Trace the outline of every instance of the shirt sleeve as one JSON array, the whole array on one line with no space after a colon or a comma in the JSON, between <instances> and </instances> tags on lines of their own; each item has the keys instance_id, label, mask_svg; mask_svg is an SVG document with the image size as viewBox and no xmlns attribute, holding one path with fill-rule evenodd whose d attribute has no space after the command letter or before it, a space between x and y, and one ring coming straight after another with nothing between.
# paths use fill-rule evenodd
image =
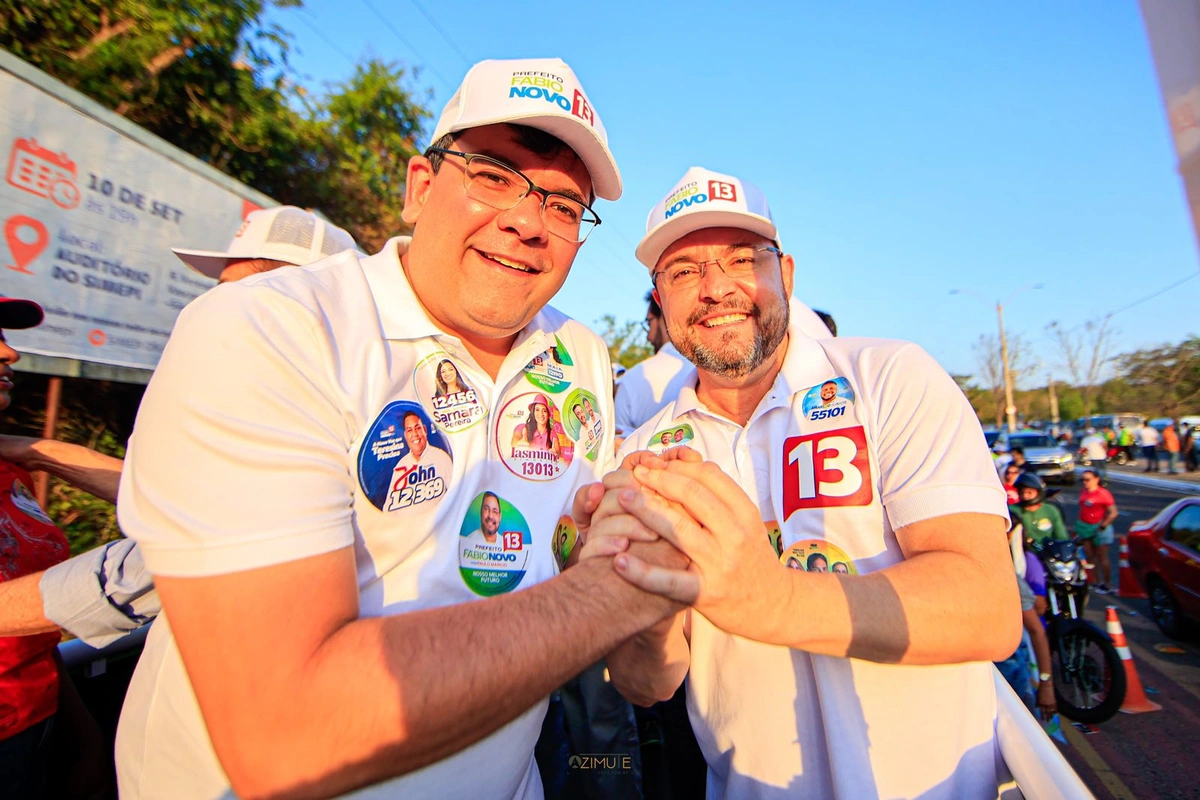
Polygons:
<instances>
[{"instance_id":1,"label":"shirt sleeve","mask_svg":"<svg viewBox=\"0 0 1200 800\"><path fill-rule=\"evenodd\" d=\"M965 396L948 374L924 351L916 345L908 344L865 357L862 363L861 385L874 386L877 394L872 404L877 416L876 451L881 470L881 498L894 530L933 517L959 513L984 513L1008 519L1007 497L992 462L978 418Z\"/></svg>"},{"instance_id":2,"label":"shirt sleeve","mask_svg":"<svg viewBox=\"0 0 1200 800\"><path fill-rule=\"evenodd\" d=\"M335 355L323 316L268 286L258 282L220 286L195 300L182 312L141 404L119 488L118 515L122 530L139 544L151 573L178 576L215 575L262 567L329 552L352 545L352 479L347 465L349 434L331 374Z\"/></svg>"},{"instance_id":3,"label":"shirt sleeve","mask_svg":"<svg viewBox=\"0 0 1200 800\"><path fill-rule=\"evenodd\" d=\"M46 617L93 648L101 648L148 623L160 613L161 605L151 575L145 567L139 550L133 541L125 539L99 547L54 566L45 572L39 585Z\"/></svg>"}]
</instances>

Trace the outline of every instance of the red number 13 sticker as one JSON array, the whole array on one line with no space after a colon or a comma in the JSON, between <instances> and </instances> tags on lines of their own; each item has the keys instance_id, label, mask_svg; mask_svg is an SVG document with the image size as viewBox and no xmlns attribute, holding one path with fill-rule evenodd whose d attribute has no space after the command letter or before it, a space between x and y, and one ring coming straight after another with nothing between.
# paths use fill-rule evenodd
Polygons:
<instances>
[{"instance_id":1,"label":"red number 13 sticker","mask_svg":"<svg viewBox=\"0 0 1200 800\"><path fill-rule=\"evenodd\" d=\"M865 432L861 426L787 438L784 443L783 503L785 520L798 509L842 506L864 506L872 503L873 491Z\"/></svg>"}]
</instances>

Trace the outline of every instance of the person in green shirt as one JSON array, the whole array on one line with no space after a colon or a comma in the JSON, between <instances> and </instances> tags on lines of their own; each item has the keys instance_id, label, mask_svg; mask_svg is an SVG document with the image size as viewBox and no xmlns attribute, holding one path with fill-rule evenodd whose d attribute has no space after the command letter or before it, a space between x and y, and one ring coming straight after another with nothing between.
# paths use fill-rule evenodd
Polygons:
<instances>
[{"instance_id":1,"label":"person in green shirt","mask_svg":"<svg viewBox=\"0 0 1200 800\"><path fill-rule=\"evenodd\" d=\"M1009 505L1010 515L1014 524L1019 523L1023 526L1025 538L1040 542L1048 538L1064 541L1070 540L1061 512L1055 505L1045 503L1046 486L1040 477L1030 472L1023 472L1016 480L1014 484L1021 498L1018 505Z\"/></svg>"}]
</instances>

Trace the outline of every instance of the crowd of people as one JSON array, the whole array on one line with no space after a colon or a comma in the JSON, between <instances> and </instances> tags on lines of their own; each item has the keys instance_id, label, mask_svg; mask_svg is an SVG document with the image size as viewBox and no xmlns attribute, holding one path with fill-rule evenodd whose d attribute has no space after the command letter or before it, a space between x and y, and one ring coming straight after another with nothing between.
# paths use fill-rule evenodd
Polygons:
<instances>
[{"instance_id":1,"label":"crowd of people","mask_svg":"<svg viewBox=\"0 0 1200 800\"><path fill-rule=\"evenodd\" d=\"M623 376L616 397L606 344L593 332L549 306L599 217L594 205L620 198L623 183L599 114L570 67L556 58L482 62L472 67L438 119L429 148L408 162L404 217L414 230L367 256L310 214L314 244L286 270L267 246L276 209L249 218L239 237L259 236L258 247L197 255L223 282L182 311L141 405L125 462L83 465L116 504L126 540L73 561L27 494L28 478L13 458L4 558L17 569L0 586L0 638L0 698L20 709L0 741L0 764L34 787L47 775L46 722L63 713L53 656L58 627L99 642L156 618L126 697L114 752L119 793L128 798L258 795L541 798L578 795L584 757L629 755L582 790L600 796L630 796L639 731L690 732L707 797L994 797L1001 778L992 663L1009 657L1021 637L1022 602L1006 535L1011 511L970 405L951 377L915 344L845 337L793 296L804 284L760 189L741 177L694 166L655 203L634 256L648 270L648 334L658 353ZM36 325L36 304L0 303L0 328ZM1057 535L1055 523L1026 502L1029 529ZM564 104L509 90L525 84L553 86ZM27 646L39 666L20 679ZM676 796L692 796L689 779L677 777Z\"/></svg>"}]
</instances>

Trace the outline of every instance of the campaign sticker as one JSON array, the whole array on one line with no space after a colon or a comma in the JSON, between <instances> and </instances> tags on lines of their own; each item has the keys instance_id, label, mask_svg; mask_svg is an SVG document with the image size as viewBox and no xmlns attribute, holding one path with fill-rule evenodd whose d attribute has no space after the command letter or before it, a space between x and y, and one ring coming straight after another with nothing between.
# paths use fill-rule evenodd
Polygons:
<instances>
[{"instance_id":1,"label":"campaign sticker","mask_svg":"<svg viewBox=\"0 0 1200 800\"><path fill-rule=\"evenodd\" d=\"M825 540L810 539L797 542L783 551L779 559L787 568L803 570L809 572L857 575L858 573L852 560L838 547Z\"/></svg>"},{"instance_id":2,"label":"campaign sticker","mask_svg":"<svg viewBox=\"0 0 1200 800\"><path fill-rule=\"evenodd\" d=\"M546 481L556 479L569 467L574 455L574 444L565 431L560 410L544 393L523 393L506 402L498 418L495 440L501 460L512 473L527 480Z\"/></svg>"},{"instance_id":3,"label":"campaign sticker","mask_svg":"<svg viewBox=\"0 0 1200 800\"><path fill-rule=\"evenodd\" d=\"M423 510L435 509L449 491L453 472L452 454L446 435L436 429L422 406L410 401L395 401L386 406L371 426L360 448L358 462L358 476L362 492L375 507L385 512L419 508Z\"/></svg>"},{"instance_id":4,"label":"campaign sticker","mask_svg":"<svg viewBox=\"0 0 1200 800\"><path fill-rule=\"evenodd\" d=\"M845 415L847 409L854 401L854 392L845 378L837 377L809 389L803 398L802 409L805 417L812 421L831 420Z\"/></svg>"},{"instance_id":5,"label":"campaign sticker","mask_svg":"<svg viewBox=\"0 0 1200 800\"><path fill-rule=\"evenodd\" d=\"M590 461L595 461L604 432L604 424L596 408L598 403L594 394L582 389L575 389L564 402L566 430L569 436L584 449L585 457Z\"/></svg>"},{"instance_id":6,"label":"campaign sticker","mask_svg":"<svg viewBox=\"0 0 1200 800\"><path fill-rule=\"evenodd\" d=\"M15 507L27 515L45 524L53 525L53 522L39 505L33 493L18 479L14 479L11 487L10 496Z\"/></svg>"},{"instance_id":7,"label":"campaign sticker","mask_svg":"<svg viewBox=\"0 0 1200 800\"><path fill-rule=\"evenodd\" d=\"M489 597L511 591L520 583L526 573L526 564L532 548L531 534L525 519L519 510L494 492L487 491L478 495L467 509L460 529L459 550L460 573L467 586L478 595Z\"/></svg>"},{"instance_id":8,"label":"campaign sticker","mask_svg":"<svg viewBox=\"0 0 1200 800\"><path fill-rule=\"evenodd\" d=\"M556 526L553 539L551 543L554 557L560 571L565 569L567 561L576 546L578 539L578 531L574 519L569 515L563 515Z\"/></svg>"},{"instance_id":9,"label":"campaign sticker","mask_svg":"<svg viewBox=\"0 0 1200 800\"><path fill-rule=\"evenodd\" d=\"M443 350L428 356L418 363L414 371L414 387L433 422L439 429L452 433L468 429L486 417L487 409L477 390L466 381L459 366Z\"/></svg>"},{"instance_id":10,"label":"campaign sticker","mask_svg":"<svg viewBox=\"0 0 1200 800\"><path fill-rule=\"evenodd\" d=\"M647 443L647 447L651 452L660 453L673 447L690 443L695 437L693 428L688 424L680 424L656 432Z\"/></svg>"},{"instance_id":11,"label":"campaign sticker","mask_svg":"<svg viewBox=\"0 0 1200 800\"><path fill-rule=\"evenodd\" d=\"M559 393L566 390L574 380L574 362L559 338L555 335L555 345L546 351L534 357L524 369L527 379L535 386L548 393Z\"/></svg>"},{"instance_id":12,"label":"campaign sticker","mask_svg":"<svg viewBox=\"0 0 1200 800\"><path fill-rule=\"evenodd\" d=\"M782 542L782 534L781 529L777 521L772 520L764 523L767 533L768 539L772 546L777 556L781 556L783 551Z\"/></svg>"}]
</instances>

